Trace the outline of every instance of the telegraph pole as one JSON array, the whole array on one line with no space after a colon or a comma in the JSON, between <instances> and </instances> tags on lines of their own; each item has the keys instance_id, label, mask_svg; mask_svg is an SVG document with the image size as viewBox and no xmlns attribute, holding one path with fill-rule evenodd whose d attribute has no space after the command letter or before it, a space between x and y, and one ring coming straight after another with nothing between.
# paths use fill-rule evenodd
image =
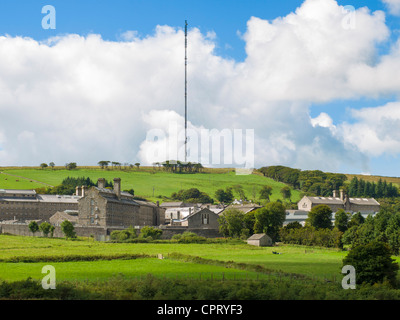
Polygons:
<instances>
[{"instance_id":1,"label":"telegraph pole","mask_svg":"<svg viewBox=\"0 0 400 320\"><path fill-rule=\"evenodd\" d=\"M185 20L185 162L187 162L187 27L188 25L187 20Z\"/></svg>"}]
</instances>

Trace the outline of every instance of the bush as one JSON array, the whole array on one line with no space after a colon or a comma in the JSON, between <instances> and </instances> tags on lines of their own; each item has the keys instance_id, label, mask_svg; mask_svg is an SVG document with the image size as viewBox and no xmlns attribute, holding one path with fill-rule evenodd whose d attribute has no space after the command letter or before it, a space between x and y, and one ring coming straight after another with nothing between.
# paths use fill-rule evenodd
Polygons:
<instances>
[{"instance_id":1,"label":"bush","mask_svg":"<svg viewBox=\"0 0 400 320\"><path fill-rule=\"evenodd\" d=\"M177 234L172 237L173 240L177 240L180 243L197 243L206 242L207 240L205 237L199 236L195 233L186 231L182 234Z\"/></svg>"},{"instance_id":2,"label":"bush","mask_svg":"<svg viewBox=\"0 0 400 320\"><path fill-rule=\"evenodd\" d=\"M148 226L144 226L140 231L140 233L139 237L142 238L146 238L150 237L155 240L160 238L162 234L162 230L152 227Z\"/></svg>"},{"instance_id":3,"label":"bush","mask_svg":"<svg viewBox=\"0 0 400 320\"><path fill-rule=\"evenodd\" d=\"M110 235L110 239L114 241L121 242L137 238L136 231L136 230L131 227L131 228L123 230L116 230L112 231Z\"/></svg>"}]
</instances>

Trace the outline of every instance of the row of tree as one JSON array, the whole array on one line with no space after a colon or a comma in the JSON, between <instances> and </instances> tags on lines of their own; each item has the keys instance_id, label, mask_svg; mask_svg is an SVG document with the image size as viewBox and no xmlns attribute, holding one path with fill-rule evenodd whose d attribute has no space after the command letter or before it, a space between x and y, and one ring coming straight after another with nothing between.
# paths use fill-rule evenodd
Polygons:
<instances>
[{"instance_id":1,"label":"row of tree","mask_svg":"<svg viewBox=\"0 0 400 320\"><path fill-rule=\"evenodd\" d=\"M155 166L156 164L159 168L161 166L163 167L165 171L175 173L197 173L202 172L203 168L202 164L200 163L185 162L173 160L166 160L168 161L154 163Z\"/></svg>"},{"instance_id":2,"label":"row of tree","mask_svg":"<svg viewBox=\"0 0 400 320\"><path fill-rule=\"evenodd\" d=\"M352 197L371 197L376 198L391 197L395 197L399 196L398 188L391 183L387 183L387 181L380 179L377 183L368 181L354 177L348 186L347 190L347 194Z\"/></svg>"},{"instance_id":3,"label":"row of tree","mask_svg":"<svg viewBox=\"0 0 400 320\"><path fill-rule=\"evenodd\" d=\"M321 196L331 196L334 190L344 189L350 197L368 197L370 198L399 197L399 191L397 187L385 180L379 179L378 183L367 181L354 177L351 181L349 185L346 185L347 176L343 174L332 173L328 173L317 170L303 170L282 166L271 166L259 168L259 171L265 176L287 184L306 193Z\"/></svg>"},{"instance_id":4,"label":"row of tree","mask_svg":"<svg viewBox=\"0 0 400 320\"><path fill-rule=\"evenodd\" d=\"M41 231L46 238L50 234L51 237L53 237L55 229L55 227L46 221L41 223L40 225L35 221L31 221L28 226L29 230L32 232L33 236L36 232ZM75 228L71 222L67 220L66 220L62 222L60 226L61 230L67 239L76 238Z\"/></svg>"}]
</instances>

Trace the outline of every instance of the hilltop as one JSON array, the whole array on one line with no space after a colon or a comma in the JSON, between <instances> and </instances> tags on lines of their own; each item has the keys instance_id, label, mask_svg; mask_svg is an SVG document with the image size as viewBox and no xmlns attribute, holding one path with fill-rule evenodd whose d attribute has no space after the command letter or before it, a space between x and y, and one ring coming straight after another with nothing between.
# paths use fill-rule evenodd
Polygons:
<instances>
[{"instance_id":1,"label":"hilltop","mask_svg":"<svg viewBox=\"0 0 400 320\"><path fill-rule=\"evenodd\" d=\"M124 169L114 168L102 169L94 167L79 167L73 170L68 170L62 167L47 168L43 169L39 167L4 167L0 168L0 189L34 189L49 186L55 186L61 184L62 180L68 177L88 177L94 181L102 177L110 181L116 177L121 178L122 186L123 190L134 189L136 195L152 201L165 201L165 197L170 197L172 193L183 189L196 188L208 194L215 199L215 191L221 188L231 187L235 185L241 185L245 192L247 198L253 200L259 201L259 190L266 185L272 188L271 202L282 198L280 191L286 184L272 180L256 172L250 175L236 175L235 169L229 168L218 169L204 168L201 173L183 174L165 172L162 168L146 167ZM300 191L291 188L291 200L296 203L300 198Z\"/></svg>"}]
</instances>

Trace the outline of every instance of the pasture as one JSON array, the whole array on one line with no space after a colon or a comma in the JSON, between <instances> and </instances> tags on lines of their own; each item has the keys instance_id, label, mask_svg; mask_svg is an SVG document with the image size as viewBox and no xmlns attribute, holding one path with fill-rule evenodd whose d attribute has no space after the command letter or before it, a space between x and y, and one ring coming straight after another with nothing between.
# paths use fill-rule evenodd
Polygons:
<instances>
[{"instance_id":1,"label":"pasture","mask_svg":"<svg viewBox=\"0 0 400 320\"><path fill-rule=\"evenodd\" d=\"M217 189L229 187L236 185L242 186L248 199L259 200L259 191L263 186L267 185L272 187L271 201L275 201L282 198L280 191L285 184L270 179L257 174L245 175L237 175L234 170L207 169L205 173L187 174L181 174L166 172L158 168L143 168L126 170L112 169L102 169L93 167L87 168L79 168L75 170L69 170L58 168L54 170L50 168L43 169L22 167L23 168L0 168L0 189L32 189L49 185L55 186L61 184L62 180L68 177L87 177L91 178L93 182L97 182L98 178L104 178L110 181L117 177L121 178L121 186L123 190L134 189L135 195L143 197L152 201L162 201L162 197L170 197L173 192L177 192L182 189L197 188L201 191L206 193L213 198ZM300 192L293 189L291 198L292 202L297 202L300 198Z\"/></svg>"},{"instance_id":2,"label":"pasture","mask_svg":"<svg viewBox=\"0 0 400 320\"><path fill-rule=\"evenodd\" d=\"M216 261L241 263L261 266L266 269L279 272L300 274L315 278L323 279L327 278L332 279L340 276L341 262L346 253L332 249L312 248L284 245L263 248L250 246L245 243L228 243L185 244L168 242L154 243L106 243L83 239L76 241L69 241L62 239L0 235L0 278L4 280L11 280L39 276L41 266L45 265L47 260L59 268L63 279L85 279L106 278L119 273L131 276L140 276L149 273L153 273L157 275L170 274L174 276L178 273L187 274L194 274L204 273L210 275L211 272L220 273L225 272L229 274L239 271L231 268L227 269L219 266L199 265L170 258L174 253ZM118 255L122 258L128 254L155 256L160 253L167 259L161 260L144 258L132 260L126 260L118 259ZM81 257L83 261L94 257L113 258L113 260L58 262L56 260L65 261L68 256ZM32 261L27 263L9 261L24 261ZM273 250L282 254L272 254ZM40 262L34 261L40 257Z\"/></svg>"}]
</instances>

